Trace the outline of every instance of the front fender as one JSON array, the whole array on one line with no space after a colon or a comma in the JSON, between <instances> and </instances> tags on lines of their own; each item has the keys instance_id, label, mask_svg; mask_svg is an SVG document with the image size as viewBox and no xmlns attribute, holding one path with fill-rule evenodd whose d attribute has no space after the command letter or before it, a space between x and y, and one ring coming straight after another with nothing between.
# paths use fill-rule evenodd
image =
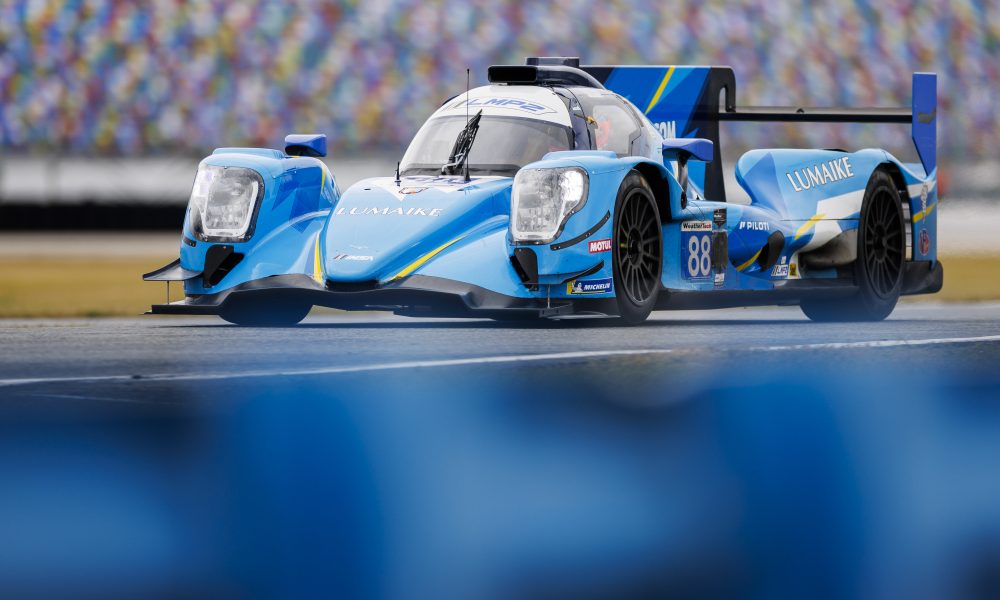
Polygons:
<instances>
[{"instance_id":1,"label":"front fender","mask_svg":"<svg viewBox=\"0 0 1000 600\"><path fill-rule=\"evenodd\" d=\"M185 270L200 272L203 276L185 280L185 293L189 295L214 294L246 282L274 275L312 273L315 239L340 195L337 185L325 164L312 157L289 157L280 152L255 149L223 149L204 159L200 165L239 167L253 169L264 179L264 193L257 208L252 237L244 242L230 243L198 239L192 230L189 214L185 216L179 262ZM221 266L226 272L218 272L218 256L225 256L225 262Z\"/></svg>"},{"instance_id":2,"label":"front fender","mask_svg":"<svg viewBox=\"0 0 1000 600\"><path fill-rule=\"evenodd\" d=\"M539 285L555 285L561 293L566 293L563 284L579 277L598 279L612 277L611 244L616 199L624 178L633 169L639 170L653 188L658 202L674 214L680 211L680 189L672 173L660 163L643 157L618 158L613 152L593 151L567 151L547 154L541 161L529 164L524 168L545 168L578 167L585 170L589 177L589 191L586 204L568 218L560 234L553 241L543 244L514 243L508 234L508 251L512 257L518 248L530 250L537 257L537 275Z\"/></svg>"}]
</instances>

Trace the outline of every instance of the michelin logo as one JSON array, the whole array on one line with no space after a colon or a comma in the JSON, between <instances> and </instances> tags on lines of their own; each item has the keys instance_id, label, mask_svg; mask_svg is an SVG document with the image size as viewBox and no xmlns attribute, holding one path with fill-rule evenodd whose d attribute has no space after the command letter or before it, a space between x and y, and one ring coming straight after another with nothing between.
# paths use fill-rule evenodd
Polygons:
<instances>
[{"instance_id":1,"label":"michelin logo","mask_svg":"<svg viewBox=\"0 0 1000 600\"><path fill-rule=\"evenodd\" d=\"M845 157L785 173L795 192L799 192L831 183L854 177L849 157Z\"/></svg>"},{"instance_id":2,"label":"michelin logo","mask_svg":"<svg viewBox=\"0 0 1000 600\"><path fill-rule=\"evenodd\" d=\"M554 113L555 111L541 104L514 98L474 98L468 101L468 105L471 109L482 108L500 108L517 110L534 114L541 114ZM464 107L467 103L464 101L460 101L449 108L453 110Z\"/></svg>"},{"instance_id":3,"label":"michelin logo","mask_svg":"<svg viewBox=\"0 0 1000 600\"><path fill-rule=\"evenodd\" d=\"M605 279L585 280L576 280L572 281L567 284L567 293L572 295L593 294L612 292L612 278L603 278Z\"/></svg>"}]
</instances>

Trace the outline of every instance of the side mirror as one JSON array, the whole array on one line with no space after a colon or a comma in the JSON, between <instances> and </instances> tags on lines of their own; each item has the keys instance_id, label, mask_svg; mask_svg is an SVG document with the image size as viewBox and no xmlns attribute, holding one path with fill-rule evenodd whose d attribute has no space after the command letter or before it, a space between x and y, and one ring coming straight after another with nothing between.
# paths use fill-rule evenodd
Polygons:
<instances>
[{"instance_id":1,"label":"side mirror","mask_svg":"<svg viewBox=\"0 0 1000 600\"><path fill-rule=\"evenodd\" d=\"M285 137L285 153L290 156L326 157L327 153L327 138L325 134L290 134Z\"/></svg>"},{"instance_id":2,"label":"side mirror","mask_svg":"<svg viewBox=\"0 0 1000 600\"><path fill-rule=\"evenodd\" d=\"M700 138L667 138L662 145L662 153L664 162L676 160L678 164L677 178L681 189L681 209L686 208L687 201L686 192L688 181L688 174L687 161L691 158L710 163L714 157L714 144L711 140Z\"/></svg>"}]
</instances>

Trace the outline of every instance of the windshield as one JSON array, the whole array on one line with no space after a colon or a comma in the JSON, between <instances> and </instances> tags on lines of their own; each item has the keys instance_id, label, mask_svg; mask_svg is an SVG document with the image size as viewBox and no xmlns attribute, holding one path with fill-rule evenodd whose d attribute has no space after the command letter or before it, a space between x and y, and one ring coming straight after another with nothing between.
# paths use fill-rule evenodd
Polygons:
<instances>
[{"instance_id":1,"label":"windshield","mask_svg":"<svg viewBox=\"0 0 1000 600\"><path fill-rule=\"evenodd\" d=\"M469 172L483 175L513 176L520 167L540 159L548 152L570 150L574 132L568 127L537 119L491 116L483 115L468 160ZM403 158L400 168L401 175L438 175L448 161L457 137L467 124L464 116L451 116L431 119L418 132Z\"/></svg>"}]
</instances>

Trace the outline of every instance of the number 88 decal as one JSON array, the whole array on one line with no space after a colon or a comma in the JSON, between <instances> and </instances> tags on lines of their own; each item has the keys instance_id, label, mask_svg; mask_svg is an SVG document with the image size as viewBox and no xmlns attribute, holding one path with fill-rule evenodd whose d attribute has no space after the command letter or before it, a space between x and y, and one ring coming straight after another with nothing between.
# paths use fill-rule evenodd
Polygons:
<instances>
[{"instance_id":1,"label":"number 88 decal","mask_svg":"<svg viewBox=\"0 0 1000 600\"><path fill-rule=\"evenodd\" d=\"M685 274L688 279L696 279L710 277L712 265L711 254L712 246L711 233L694 233L686 232L684 242L684 260L686 272Z\"/></svg>"}]
</instances>

